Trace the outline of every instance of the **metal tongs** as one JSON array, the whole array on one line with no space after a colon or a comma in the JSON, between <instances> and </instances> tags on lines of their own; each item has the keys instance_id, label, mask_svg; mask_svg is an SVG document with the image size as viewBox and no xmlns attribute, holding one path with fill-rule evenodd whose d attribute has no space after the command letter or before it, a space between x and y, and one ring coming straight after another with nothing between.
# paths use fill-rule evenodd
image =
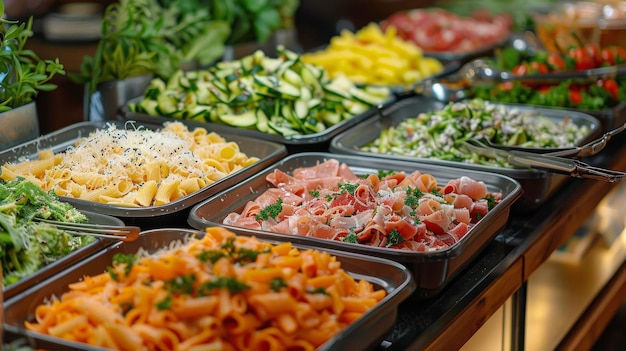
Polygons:
<instances>
[{"instance_id":1,"label":"metal tongs","mask_svg":"<svg viewBox=\"0 0 626 351\"><path fill-rule=\"evenodd\" d=\"M471 97L472 93L469 88L473 86L488 86L496 82L502 82L519 80L527 82L540 83L556 83L571 79L587 81L596 81L600 79L614 78L626 76L626 64L621 64L584 70L555 72L544 74L515 75L511 72L502 70L494 66L485 59L475 59L461 66L456 73L437 79L426 79L417 83L407 90L396 93L399 98L415 95L421 95L435 98L440 101L456 101Z\"/></svg>"},{"instance_id":2,"label":"metal tongs","mask_svg":"<svg viewBox=\"0 0 626 351\"><path fill-rule=\"evenodd\" d=\"M547 148L528 148L517 146L511 146L492 143L489 139L479 140L479 141L488 146L499 149L508 151L515 150L542 154L552 156L572 158L580 158L589 157L595 155L604 149L610 139L614 136L626 130L626 122L623 125L616 128L605 133L600 137L580 146L553 149Z\"/></svg>"},{"instance_id":3,"label":"metal tongs","mask_svg":"<svg viewBox=\"0 0 626 351\"><path fill-rule=\"evenodd\" d=\"M107 239L120 240L126 242L131 242L139 238L140 228L136 226L117 226L98 224L76 223L71 223L45 219L34 217L33 220L50 224L59 229L74 235L87 235Z\"/></svg>"},{"instance_id":4,"label":"metal tongs","mask_svg":"<svg viewBox=\"0 0 626 351\"><path fill-rule=\"evenodd\" d=\"M463 144L469 150L485 156L503 158L513 165L544 170L556 173L565 174L577 178L585 178L592 179L614 183L622 180L626 175L624 172L610 170L592 166L581 161L567 158L559 157L547 154L538 154L530 152L515 150L504 150L491 147L479 141L473 140L469 140Z\"/></svg>"},{"instance_id":5,"label":"metal tongs","mask_svg":"<svg viewBox=\"0 0 626 351\"><path fill-rule=\"evenodd\" d=\"M575 71L563 71L540 74L516 75L511 72L502 70L495 67L487 61L482 59L476 59L463 65L456 74L443 78L447 81L462 81L469 85L478 85L488 83L521 80L526 82L543 83L550 83L561 82L568 79L573 79L589 81L594 81L601 79L621 77L626 75L626 64L620 64L606 67L602 67Z\"/></svg>"}]
</instances>

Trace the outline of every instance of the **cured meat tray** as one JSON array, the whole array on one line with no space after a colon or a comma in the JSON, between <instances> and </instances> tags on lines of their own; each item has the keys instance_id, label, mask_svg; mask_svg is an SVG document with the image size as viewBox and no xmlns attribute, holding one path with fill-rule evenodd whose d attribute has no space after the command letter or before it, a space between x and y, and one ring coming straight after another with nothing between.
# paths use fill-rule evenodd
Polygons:
<instances>
[{"instance_id":1,"label":"cured meat tray","mask_svg":"<svg viewBox=\"0 0 626 351\"><path fill-rule=\"evenodd\" d=\"M18 281L5 287L3 291L3 296L5 300L9 299L21 293L28 288L72 266L76 263L92 255L110 245L113 244L113 241L104 239L97 238L95 241L55 261L44 266L35 273L24 277ZM88 222L92 224L111 225L123 225L122 221L115 217L100 214L87 211L81 211L88 217Z\"/></svg>"},{"instance_id":2,"label":"cured meat tray","mask_svg":"<svg viewBox=\"0 0 626 351\"><path fill-rule=\"evenodd\" d=\"M351 155L342 155L327 153L301 153L291 155L245 181L217 194L194 206L190 213L188 223L197 229L223 224L224 220L230 213L241 212L248 202L253 200L273 186L266 180L267 176L277 170L288 173L303 167L310 167L331 159L345 164L356 174L375 174L380 170L411 173L416 170L430 174L443 184L449 180L463 175L485 183L488 190L502 192L502 199L456 243L444 249L433 251L421 251L403 250L349 243L348 242L274 232L228 225L224 226L240 233L270 240L290 241L299 244L356 253L389 259L402 263L412 272L417 284L417 290L414 296L423 298L432 296L438 292L476 256L506 224L511 206L520 197L522 190L518 182L507 176L471 170L463 170L437 165Z\"/></svg>"},{"instance_id":3,"label":"cured meat tray","mask_svg":"<svg viewBox=\"0 0 626 351\"><path fill-rule=\"evenodd\" d=\"M190 208L201 200L226 188L234 185L265 168L269 165L285 156L287 152L284 145L264 140L260 140L223 131L218 131L219 135L229 141L237 143L241 151L246 153L248 157L259 157L257 162L231 173L209 185L185 196L166 204L141 207L134 207L108 204L71 197L59 196L65 201L82 210L104 214L120 218L126 225L135 225L145 229L184 224L188 215ZM82 138L88 137L90 133L101 130L111 123L121 129L125 127L125 123L117 121L98 121L94 122L80 122L7 150L0 153L0 164L11 163L16 163L26 160L36 160L41 150L51 150L55 153L63 152ZM163 127L163 125L143 123L135 123L137 127L142 126L149 129L155 130Z\"/></svg>"},{"instance_id":4,"label":"cured meat tray","mask_svg":"<svg viewBox=\"0 0 626 351\"><path fill-rule=\"evenodd\" d=\"M103 348L90 346L85 344L73 342L32 331L25 331L24 321L32 321L35 307L55 296L61 296L68 288L68 284L82 280L85 275L96 275L105 272L116 254L135 254L140 250L152 253L183 241L188 237L201 237L204 232L188 229L166 229L143 231L137 241L128 243L119 242L85 259L59 274L37 284L4 303L5 332L10 336L27 338L33 347L54 350L104 350ZM375 289L385 289L387 294L383 299L335 336L320 346L317 350L372 349L382 341L384 337L392 328L396 320L399 304L415 290L415 283L407 269L398 263L384 259L359 255L343 251L324 250L337 258L344 270L357 279L362 279L374 285ZM314 247L294 243L294 247L305 249Z\"/></svg>"},{"instance_id":5,"label":"cured meat tray","mask_svg":"<svg viewBox=\"0 0 626 351\"><path fill-rule=\"evenodd\" d=\"M516 211L527 211L534 210L547 200L570 176L529 168L511 168L482 164L478 164L396 154L375 153L361 150L362 147L378 138L382 131L392 126L396 126L406 119L413 118L424 112L430 112L438 110L444 107L446 103L429 98L418 96L401 100L384 110L377 116L339 135L331 141L330 151L335 153L356 155L432 164L457 168L499 173L515 179L521 184L523 191L521 198L513 205ZM576 141L576 145L580 146L598 136L601 130L601 123L594 117L580 112L545 108L540 108L522 105L511 105L499 104L510 109L516 109L520 111L536 111L542 116L554 121L561 120L567 116L576 126L585 126L589 129L585 136Z\"/></svg>"}]
</instances>

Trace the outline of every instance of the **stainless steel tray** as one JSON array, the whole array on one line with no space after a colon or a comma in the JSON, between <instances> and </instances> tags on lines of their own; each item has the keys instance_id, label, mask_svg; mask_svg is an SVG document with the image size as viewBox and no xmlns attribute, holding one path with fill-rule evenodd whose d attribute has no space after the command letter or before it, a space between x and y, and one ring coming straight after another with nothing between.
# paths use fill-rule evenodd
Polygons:
<instances>
[{"instance_id":1,"label":"stainless steel tray","mask_svg":"<svg viewBox=\"0 0 626 351\"><path fill-rule=\"evenodd\" d=\"M209 226L221 225L244 234L253 235L265 239L288 241L305 245L358 253L373 257L381 257L402 263L410 269L418 286L415 296L422 298L432 296L438 292L474 258L506 224L511 206L521 194L521 186L514 180L506 176L470 170L459 170L443 166L378 158L347 155L337 155L329 153L300 153L295 155L291 155L248 180L215 195L193 207L188 222L193 228L202 229ZM230 212L241 212L246 203L254 199L273 186L267 182L265 177L276 169L289 173L297 168L313 166L331 158L347 164L356 173L376 173L380 170L387 170L411 172L417 170L431 174L439 181L444 182L465 175L474 179L484 181L490 191L502 191L502 200L458 242L447 249L433 252L414 252L353 244L325 239L297 236L223 225L223 220Z\"/></svg>"},{"instance_id":2,"label":"stainless steel tray","mask_svg":"<svg viewBox=\"0 0 626 351\"><path fill-rule=\"evenodd\" d=\"M565 175L532 169L516 169L474 164L427 158L420 158L409 156L380 154L361 151L360 147L376 139L384 129L391 125L397 125L404 119L416 117L419 113L432 111L443 107L446 103L427 98L418 96L400 100L382 112L384 118L379 115L335 137L331 142L330 151L334 153L376 157L397 160L427 163L464 169L468 169L499 173L515 179L521 184L524 191L522 197L514 204L514 209L520 211L529 211L537 208L549 198L557 188L563 184L569 177ZM600 134L601 127L599 122L596 118L580 112L527 106L523 105L506 105L522 110L535 110L549 118L561 119L565 116L569 116L577 125L587 125L590 129L590 133L584 138L578 141L576 145L582 145Z\"/></svg>"},{"instance_id":3,"label":"stainless steel tray","mask_svg":"<svg viewBox=\"0 0 626 351\"><path fill-rule=\"evenodd\" d=\"M3 294L4 299L7 300L21 293L28 288L72 266L76 263L88 257L114 243L114 241L103 239L96 239L95 241L77 250L58 260L43 267L35 273L25 277L10 285L4 287ZM109 225L123 225L122 221L115 217L87 211L82 211L88 218L89 223Z\"/></svg>"},{"instance_id":4,"label":"stainless steel tray","mask_svg":"<svg viewBox=\"0 0 626 351\"><path fill-rule=\"evenodd\" d=\"M205 122L200 122L161 116L154 116L141 113L130 112L128 105L137 102L143 97L139 97L129 101L120 111L120 118L125 121L131 120L143 123L160 124L171 121L179 121L188 126L197 127L201 127L223 134L239 135L253 139L262 140L278 143L285 145L289 154L305 151L311 151L328 150L331 139L340 133L351 128L365 120L374 116L377 110L376 108L372 108L367 111L340 122L328 128L322 132L304 135L299 135L291 137L285 137L280 135L265 133L255 130L243 129L217 123ZM396 100L393 96L380 105L383 106L389 106Z\"/></svg>"},{"instance_id":5,"label":"stainless steel tray","mask_svg":"<svg viewBox=\"0 0 626 351\"><path fill-rule=\"evenodd\" d=\"M153 252L166 247L171 243L192 235L203 235L199 231L188 229L156 229L142 232L138 241L127 243L118 243L80 262L62 273L36 285L5 302L4 309L5 332L10 336L25 337L33 343L35 347L53 350L104 350L97 347L91 347L85 344L72 342L46 335L24 330L24 322L32 319L35 307L53 296L59 296L68 290L68 284L81 280L84 275L93 275L103 273L110 264L115 253L134 254L141 248ZM403 266L395 262L383 259L363 256L347 252L328 250L324 250L337 257L345 271L359 279L364 279L387 291L387 296L359 319L349 325L339 334L321 346L316 350L361 350L370 349L379 344L387 333L391 330L397 317L398 305L414 291L415 285L410 272ZM302 245L293 245L302 248L315 248Z\"/></svg>"},{"instance_id":6,"label":"stainless steel tray","mask_svg":"<svg viewBox=\"0 0 626 351\"><path fill-rule=\"evenodd\" d=\"M164 226L173 226L185 223L190 208L201 200L241 181L258 172L287 154L285 146L277 143L233 134L229 131L216 131L223 137L238 144L241 150L249 156L257 156L260 160L252 165L229 175L218 181L194 193L165 205L140 208L127 207L107 204L66 197L61 198L79 209L110 215L120 218L128 225L136 225L144 229L149 229ZM56 153L65 151L68 147L73 145L80 138L88 136L90 132L103 128L106 123L114 123L121 127L124 123L117 121L100 121L98 122L80 122L54 132L0 153L0 165L9 162L16 162L26 159L36 159L38 151L45 149L51 149ZM162 124L137 123L148 128L155 129L161 128Z\"/></svg>"}]
</instances>

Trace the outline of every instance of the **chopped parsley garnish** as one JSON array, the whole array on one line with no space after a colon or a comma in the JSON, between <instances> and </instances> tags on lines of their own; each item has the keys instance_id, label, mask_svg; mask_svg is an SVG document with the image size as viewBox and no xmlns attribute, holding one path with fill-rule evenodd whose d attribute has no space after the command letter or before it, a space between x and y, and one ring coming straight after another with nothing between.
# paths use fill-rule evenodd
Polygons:
<instances>
[{"instance_id":1,"label":"chopped parsley garnish","mask_svg":"<svg viewBox=\"0 0 626 351\"><path fill-rule=\"evenodd\" d=\"M205 262L209 261L214 264L216 262L221 258L227 256L224 252L216 250L206 250L197 255L198 260Z\"/></svg>"},{"instance_id":2,"label":"chopped parsley garnish","mask_svg":"<svg viewBox=\"0 0 626 351\"><path fill-rule=\"evenodd\" d=\"M126 264L125 269L125 273L127 276L130 274L133 265L136 260L136 256L133 254L129 254L115 253L112 259L113 264Z\"/></svg>"},{"instance_id":3,"label":"chopped parsley garnish","mask_svg":"<svg viewBox=\"0 0 626 351\"><path fill-rule=\"evenodd\" d=\"M341 189L340 194L343 194L344 192L348 192L349 194L354 195L355 191L359 186L358 184L346 183L341 183L342 182L338 183L339 190L340 189Z\"/></svg>"},{"instance_id":4,"label":"chopped parsley garnish","mask_svg":"<svg viewBox=\"0 0 626 351\"><path fill-rule=\"evenodd\" d=\"M487 200L488 208L489 210L493 209L493 208L496 204L496 200L493 194L488 194L483 198Z\"/></svg>"},{"instance_id":5,"label":"chopped parsley garnish","mask_svg":"<svg viewBox=\"0 0 626 351\"><path fill-rule=\"evenodd\" d=\"M220 250L206 250L197 255L198 260L205 262L209 261L213 264L223 257L232 258L235 263L244 263L257 261L256 260L259 254L272 252L269 248L259 251L243 248L239 248L235 246L235 238L230 236L225 243L220 246Z\"/></svg>"},{"instance_id":6,"label":"chopped parsley garnish","mask_svg":"<svg viewBox=\"0 0 626 351\"><path fill-rule=\"evenodd\" d=\"M378 170L377 174L380 179L381 179L388 176L392 175L396 173L396 171L388 170Z\"/></svg>"},{"instance_id":7,"label":"chopped parsley garnish","mask_svg":"<svg viewBox=\"0 0 626 351\"><path fill-rule=\"evenodd\" d=\"M234 278L230 277L219 277L215 280L206 282L200 285L198 289L198 296L207 296L214 290L222 288L226 288L232 293L238 293L243 291L249 289L249 286L244 283L239 281Z\"/></svg>"},{"instance_id":8,"label":"chopped parsley garnish","mask_svg":"<svg viewBox=\"0 0 626 351\"><path fill-rule=\"evenodd\" d=\"M330 296L330 294L322 287L318 287L320 288L311 289L307 289L307 293L314 294L322 294Z\"/></svg>"},{"instance_id":9,"label":"chopped parsley garnish","mask_svg":"<svg viewBox=\"0 0 626 351\"><path fill-rule=\"evenodd\" d=\"M269 282L270 288L271 290L277 292L283 288L287 287L287 283L286 282L283 278L277 277L278 278L274 278Z\"/></svg>"},{"instance_id":10,"label":"chopped parsley garnish","mask_svg":"<svg viewBox=\"0 0 626 351\"><path fill-rule=\"evenodd\" d=\"M390 247L391 246L396 245L404 241L404 237L394 228L389 232L388 237L388 241L386 245L386 247Z\"/></svg>"},{"instance_id":11,"label":"chopped parsley garnish","mask_svg":"<svg viewBox=\"0 0 626 351\"><path fill-rule=\"evenodd\" d=\"M309 193L312 197L317 198L320 196L320 192L317 190L310 190Z\"/></svg>"},{"instance_id":12,"label":"chopped parsley garnish","mask_svg":"<svg viewBox=\"0 0 626 351\"><path fill-rule=\"evenodd\" d=\"M193 293L194 289L193 283L197 280L194 274L185 275L179 276L165 282L164 288L169 291L173 293L185 294L189 294Z\"/></svg>"},{"instance_id":13,"label":"chopped parsley garnish","mask_svg":"<svg viewBox=\"0 0 626 351\"><path fill-rule=\"evenodd\" d=\"M409 187L407 187L406 192L407 195L411 195L419 199L420 198L424 195L422 191L418 188L417 187L413 188Z\"/></svg>"},{"instance_id":14,"label":"chopped parsley garnish","mask_svg":"<svg viewBox=\"0 0 626 351\"><path fill-rule=\"evenodd\" d=\"M117 282L119 281L119 275L114 271L113 267L109 266L105 269L107 269L107 271L113 280Z\"/></svg>"},{"instance_id":15,"label":"chopped parsley garnish","mask_svg":"<svg viewBox=\"0 0 626 351\"><path fill-rule=\"evenodd\" d=\"M438 189L433 189L430 193L436 196L442 197L444 195L440 193Z\"/></svg>"},{"instance_id":16,"label":"chopped parsley garnish","mask_svg":"<svg viewBox=\"0 0 626 351\"><path fill-rule=\"evenodd\" d=\"M404 204L411 208L416 208L419 204L419 199L413 195L408 195L405 199Z\"/></svg>"},{"instance_id":17,"label":"chopped parsley garnish","mask_svg":"<svg viewBox=\"0 0 626 351\"><path fill-rule=\"evenodd\" d=\"M167 295L164 299L156 303L156 306L158 310L162 310L171 309L172 299L171 295Z\"/></svg>"},{"instance_id":18,"label":"chopped parsley garnish","mask_svg":"<svg viewBox=\"0 0 626 351\"><path fill-rule=\"evenodd\" d=\"M355 232L351 229L350 228L349 234L342 239L342 241L349 243L358 243L358 237Z\"/></svg>"},{"instance_id":19,"label":"chopped parsley garnish","mask_svg":"<svg viewBox=\"0 0 626 351\"><path fill-rule=\"evenodd\" d=\"M329 202L333 200L333 198L329 193L328 195L326 195L325 199L328 203Z\"/></svg>"},{"instance_id":20,"label":"chopped parsley garnish","mask_svg":"<svg viewBox=\"0 0 626 351\"><path fill-rule=\"evenodd\" d=\"M282 211L282 205L283 201L280 197L276 202L267 206L260 211L258 215L256 215L255 219L258 220L267 220L271 217L272 218L276 218Z\"/></svg>"}]
</instances>

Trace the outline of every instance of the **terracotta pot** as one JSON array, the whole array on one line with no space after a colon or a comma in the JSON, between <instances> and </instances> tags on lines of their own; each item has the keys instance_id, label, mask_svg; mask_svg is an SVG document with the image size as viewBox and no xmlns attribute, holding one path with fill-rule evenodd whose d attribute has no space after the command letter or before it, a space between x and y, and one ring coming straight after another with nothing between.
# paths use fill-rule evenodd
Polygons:
<instances>
[{"instance_id":1,"label":"terracotta pot","mask_svg":"<svg viewBox=\"0 0 626 351\"><path fill-rule=\"evenodd\" d=\"M4 130L0 134L0 150L4 150L39 137L39 125L36 104L34 101L27 104L2 113L0 113L0 124Z\"/></svg>"}]
</instances>

